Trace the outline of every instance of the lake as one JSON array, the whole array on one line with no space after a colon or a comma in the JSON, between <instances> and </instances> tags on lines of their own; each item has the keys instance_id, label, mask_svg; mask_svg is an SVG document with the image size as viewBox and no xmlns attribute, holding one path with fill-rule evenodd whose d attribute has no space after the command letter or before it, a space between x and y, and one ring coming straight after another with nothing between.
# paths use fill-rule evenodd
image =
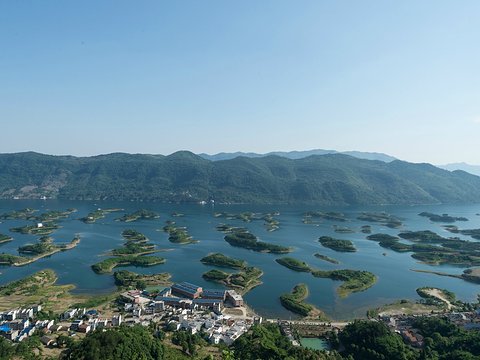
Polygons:
<instances>
[{"instance_id":1,"label":"lake","mask_svg":"<svg viewBox=\"0 0 480 360\"><path fill-rule=\"evenodd\" d=\"M417 216L421 211L467 217L470 221L454 223L461 229L480 228L480 205L377 206L343 207L252 205L212 205L93 201L35 200L2 200L0 204L0 213L27 207L38 209L40 213L49 210L63 210L73 207L79 210L68 218L59 222L62 228L53 233L51 237L60 242L70 241L77 232L81 237L81 242L75 249L59 253L24 267L0 267L0 283L4 284L46 268L53 269L59 276L58 284L76 284L76 292L92 294L106 293L115 289L112 274L97 275L89 267L104 258L104 253L125 243L120 234L122 230L130 228L143 232L159 249L166 250L157 254L167 259L165 264L147 268L126 268L141 273L170 272L174 281L188 281L207 288L218 288L222 285L204 281L201 275L213 267L201 264L200 259L211 252L220 252L226 255L246 260L248 264L263 269L262 285L255 288L245 295L246 302L261 315L272 318L296 318L297 316L283 308L279 301L280 294L291 291L294 285L304 282L309 287L310 295L307 301L317 306L333 318L341 320L364 316L367 309L392 302L398 299L418 299L416 288L426 286L445 288L455 293L460 300L475 302L480 286L458 279L413 272L409 269L433 270L461 274L464 268L452 266L431 266L419 263L407 253L399 253L380 247L377 242L366 240L367 235L360 232L361 225L372 225L372 233L386 233L395 235L404 230L432 230L446 237L453 236L443 228L441 223L433 223L428 218ZM260 253L230 246L224 239L224 234L214 228L221 223L246 227L262 241L293 247L294 251L290 255L306 262L316 269L341 269L346 268L370 271L378 276L378 282L367 291L355 293L344 299L340 299L335 292L340 283L328 279L314 278L311 274L294 272L273 261L282 255ZM269 233L261 221L246 222L213 217L216 212L240 213L247 211L267 213L279 210L280 229ZM19 246L36 241L36 236L8 232L11 227L26 225L28 221L7 220L0 224L0 232L14 237L13 241L0 245L0 252L15 254ZM355 220L362 211L384 212L403 218L404 225L399 229L392 229L378 224ZM187 226L189 232L199 243L183 245L169 243L167 234L162 231L166 220L173 220L180 226ZM323 220L319 225L302 224L303 213L310 210L343 212L348 219L347 223ZM317 238L324 235L353 241L358 251L354 253L341 253L322 247ZM143 208L153 210L161 215L160 219L124 223L113 220L128 212L133 212ZM109 214L94 224L85 224L78 219L98 208L124 208L125 212ZM316 251L341 261L338 266L318 259L313 256ZM334 225L352 228L356 232L351 234L339 234L334 231ZM184 217L171 217L172 212L184 213ZM463 239L474 241L471 237L454 234Z\"/></svg>"}]
</instances>

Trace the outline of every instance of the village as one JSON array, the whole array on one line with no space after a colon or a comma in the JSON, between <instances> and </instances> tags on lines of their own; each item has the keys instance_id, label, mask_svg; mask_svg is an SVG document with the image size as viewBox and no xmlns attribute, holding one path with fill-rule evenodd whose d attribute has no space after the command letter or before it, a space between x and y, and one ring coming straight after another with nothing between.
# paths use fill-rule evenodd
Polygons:
<instances>
[{"instance_id":1,"label":"village","mask_svg":"<svg viewBox=\"0 0 480 360\"><path fill-rule=\"evenodd\" d=\"M192 334L202 331L212 344L224 343L230 345L253 325L262 321L261 317L247 315L249 310L244 306L243 298L233 290L206 289L186 282L182 282L160 290L161 291L131 290L123 292L116 301L117 310L109 317L105 317L96 309L77 308L69 309L61 314L57 320L52 319L42 320L38 318L42 309L40 305L6 311L0 314L0 336L15 342L20 342L39 331L41 335L40 340L46 347L58 345L56 339L60 335L66 335L70 337L81 336L97 329L106 329L119 326L123 324L130 326L137 325L148 326L153 323L160 325L169 331L185 330Z\"/></svg>"}]
</instances>

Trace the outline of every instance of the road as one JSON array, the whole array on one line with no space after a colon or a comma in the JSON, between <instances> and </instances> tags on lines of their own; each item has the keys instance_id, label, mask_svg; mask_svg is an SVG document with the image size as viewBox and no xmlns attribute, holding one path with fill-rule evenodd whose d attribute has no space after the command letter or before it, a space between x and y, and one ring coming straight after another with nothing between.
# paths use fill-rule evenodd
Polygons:
<instances>
[{"instance_id":1,"label":"road","mask_svg":"<svg viewBox=\"0 0 480 360\"><path fill-rule=\"evenodd\" d=\"M351 322L327 322L323 321L305 320L280 320L280 321L288 323L293 325L297 325L318 326L327 326L339 328L343 328ZM277 323L279 320L277 319L266 319L265 321L269 322L270 323Z\"/></svg>"}]
</instances>

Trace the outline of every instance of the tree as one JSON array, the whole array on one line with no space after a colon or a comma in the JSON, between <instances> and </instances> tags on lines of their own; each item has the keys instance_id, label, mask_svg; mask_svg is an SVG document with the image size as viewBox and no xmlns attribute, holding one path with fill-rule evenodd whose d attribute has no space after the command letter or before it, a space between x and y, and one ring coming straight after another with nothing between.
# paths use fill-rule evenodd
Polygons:
<instances>
[{"instance_id":1,"label":"tree","mask_svg":"<svg viewBox=\"0 0 480 360\"><path fill-rule=\"evenodd\" d=\"M100 331L96 331L90 334L82 341L73 345L67 352L66 359L77 360L154 360L163 359L164 349L160 341L154 337L148 330L140 326L128 327L121 326L115 329L111 329L104 332Z\"/></svg>"},{"instance_id":2,"label":"tree","mask_svg":"<svg viewBox=\"0 0 480 360\"><path fill-rule=\"evenodd\" d=\"M406 346L400 336L391 332L385 324L376 321L356 320L354 322L346 326L339 336L340 340L345 347L346 353L351 355L357 360L407 360L415 358L414 354L410 348Z\"/></svg>"}]
</instances>

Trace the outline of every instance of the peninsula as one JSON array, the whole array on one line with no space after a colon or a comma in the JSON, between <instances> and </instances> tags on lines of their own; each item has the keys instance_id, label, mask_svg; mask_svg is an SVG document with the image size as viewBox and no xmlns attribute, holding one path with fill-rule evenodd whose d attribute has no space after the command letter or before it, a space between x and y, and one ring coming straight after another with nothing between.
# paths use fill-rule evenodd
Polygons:
<instances>
[{"instance_id":1,"label":"peninsula","mask_svg":"<svg viewBox=\"0 0 480 360\"><path fill-rule=\"evenodd\" d=\"M305 302L304 300L308 297L309 293L308 288L305 284L301 283L302 284L298 284L293 288L291 293L283 294L280 297L280 301L282 305L287 309L295 313L308 318L320 320L324 321L328 321L328 319L324 313L313 305Z\"/></svg>"}]
</instances>

